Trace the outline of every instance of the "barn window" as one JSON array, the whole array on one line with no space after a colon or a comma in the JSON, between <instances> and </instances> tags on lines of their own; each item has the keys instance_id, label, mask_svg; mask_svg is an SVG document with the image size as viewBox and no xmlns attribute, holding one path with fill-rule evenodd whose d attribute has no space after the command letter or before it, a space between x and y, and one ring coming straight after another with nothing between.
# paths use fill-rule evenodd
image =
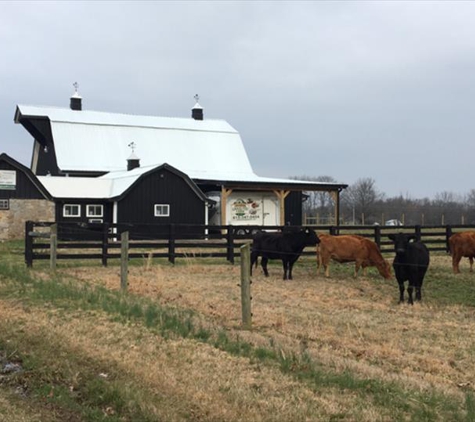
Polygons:
<instances>
[{"instance_id":1,"label":"barn window","mask_svg":"<svg viewBox=\"0 0 475 422\"><path fill-rule=\"evenodd\" d=\"M65 204L63 207L63 216L66 217L79 217L80 215L80 205L76 204Z\"/></svg>"},{"instance_id":2,"label":"barn window","mask_svg":"<svg viewBox=\"0 0 475 422\"><path fill-rule=\"evenodd\" d=\"M157 217L169 217L170 215L170 206L167 204L155 204L154 209L154 216Z\"/></svg>"},{"instance_id":3,"label":"barn window","mask_svg":"<svg viewBox=\"0 0 475 422\"><path fill-rule=\"evenodd\" d=\"M0 199L0 210L9 210L9 200L7 199Z\"/></svg>"},{"instance_id":4,"label":"barn window","mask_svg":"<svg viewBox=\"0 0 475 422\"><path fill-rule=\"evenodd\" d=\"M88 204L86 208L86 216L89 217L103 217L103 205L92 204Z\"/></svg>"}]
</instances>

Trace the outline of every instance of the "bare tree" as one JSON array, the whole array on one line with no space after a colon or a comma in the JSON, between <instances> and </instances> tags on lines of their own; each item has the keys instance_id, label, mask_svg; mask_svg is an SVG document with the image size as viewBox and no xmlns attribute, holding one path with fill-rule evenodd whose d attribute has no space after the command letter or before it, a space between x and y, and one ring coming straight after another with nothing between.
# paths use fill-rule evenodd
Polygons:
<instances>
[{"instance_id":1,"label":"bare tree","mask_svg":"<svg viewBox=\"0 0 475 422\"><path fill-rule=\"evenodd\" d=\"M360 178L352 185L342 192L342 202L346 210L346 214L354 216L356 222L362 223L362 217L364 214L364 221L366 224L376 221L377 202L384 200L384 194L379 192L376 187L374 178Z\"/></svg>"},{"instance_id":2,"label":"bare tree","mask_svg":"<svg viewBox=\"0 0 475 422\"><path fill-rule=\"evenodd\" d=\"M303 212L309 216L316 217L318 214L319 220L334 219L334 201L329 192L319 191L306 191L307 198L303 205ZM339 183L332 176L324 175L316 177L303 175L305 176L291 177L293 179L305 180L314 182L331 183Z\"/></svg>"}]
</instances>

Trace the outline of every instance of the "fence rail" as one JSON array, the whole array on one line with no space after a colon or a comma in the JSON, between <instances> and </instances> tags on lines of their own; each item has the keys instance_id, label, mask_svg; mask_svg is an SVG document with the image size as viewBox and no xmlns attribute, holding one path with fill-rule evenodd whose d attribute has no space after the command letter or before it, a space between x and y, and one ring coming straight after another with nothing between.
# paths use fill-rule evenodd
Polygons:
<instances>
[{"instance_id":1,"label":"fence rail","mask_svg":"<svg viewBox=\"0 0 475 422\"><path fill-rule=\"evenodd\" d=\"M36 260L99 260L105 267L111 259L121 259L121 234L126 231L130 234L128 258L165 258L173 264L176 259L189 257L200 258L224 258L231 263L240 255L240 247L251 240L254 233L259 230L276 231L299 229L298 227L280 226L214 226L173 224L156 226L95 224L91 225L64 223L59 224L27 221L25 227L25 262L30 268ZM448 239L454 233L467 230L475 229L475 225L415 226L311 226L317 233L342 234L357 234L375 241L383 254L393 253L392 243L388 238L389 234L401 232L413 234L427 245L430 251L448 251ZM312 248L307 248L302 255L313 255L316 251Z\"/></svg>"}]
</instances>

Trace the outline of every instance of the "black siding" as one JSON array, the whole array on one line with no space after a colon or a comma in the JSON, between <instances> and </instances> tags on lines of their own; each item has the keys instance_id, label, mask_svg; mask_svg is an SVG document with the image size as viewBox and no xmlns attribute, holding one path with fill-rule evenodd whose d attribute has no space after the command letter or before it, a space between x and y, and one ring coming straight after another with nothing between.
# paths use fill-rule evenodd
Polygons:
<instances>
[{"instance_id":1,"label":"black siding","mask_svg":"<svg viewBox=\"0 0 475 422\"><path fill-rule=\"evenodd\" d=\"M58 236L63 240L86 239L102 239L103 225L106 223L112 223L113 207L113 203L95 200L80 199L57 200L55 203L55 219L57 223L60 223L58 230ZM63 206L66 204L80 205L80 217L63 217ZM86 215L87 205L94 205L103 205L103 217L87 217ZM92 218L101 218L104 224L88 222Z\"/></svg>"},{"instance_id":2,"label":"black siding","mask_svg":"<svg viewBox=\"0 0 475 422\"><path fill-rule=\"evenodd\" d=\"M59 175L59 171L55 153L50 121L48 118L21 118L21 123L35 139L40 145L37 166L35 174L38 175L46 175L49 173L54 176ZM46 146L47 151L44 150Z\"/></svg>"},{"instance_id":3,"label":"black siding","mask_svg":"<svg viewBox=\"0 0 475 422\"><path fill-rule=\"evenodd\" d=\"M45 199L45 197L38 189L35 185L24 172L13 166L9 163L0 159L0 170L7 170L16 171L16 186L14 190L10 190L0 189L0 199Z\"/></svg>"},{"instance_id":4,"label":"black siding","mask_svg":"<svg viewBox=\"0 0 475 422\"><path fill-rule=\"evenodd\" d=\"M147 236L151 230L157 233L168 233L169 224L188 224L205 225L205 205L203 201L185 180L184 178L168 170L162 168L141 178L118 204L118 223L122 224L145 225L154 225L149 227L143 227L140 231ZM154 204L170 204L170 217L154 217ZM177 234L181 232L190 232L190 229L177 228ZM204 230L193 230L199 234Z\"/></svg>"},{"instance_id":5,"label":"black siding","mask_svg":"<svg viewBox=\"0 0 475 422\"><path fill-rule=\"evenodd\" d=\"M298 191L294 191L289 193L285 200L285 224L287 225L298 226L302 225L302 192Z\"/></svg>"}]
</instances>

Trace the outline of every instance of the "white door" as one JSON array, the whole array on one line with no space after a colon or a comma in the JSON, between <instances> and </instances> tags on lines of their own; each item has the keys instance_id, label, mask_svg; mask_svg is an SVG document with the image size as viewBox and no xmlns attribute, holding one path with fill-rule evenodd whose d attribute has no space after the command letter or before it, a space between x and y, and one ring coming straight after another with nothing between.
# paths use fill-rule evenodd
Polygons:
<instances>
[{"instance_id":1,"label":"white door","mask_svg":"<svg viewBox=\"0 0 475 422\"><path fill-rule=\"evenodd\" d=\"M280 210L279 201L275 194L264 194L262 202L263 204L263 225L274 226L280 224Z\"/></svg>"}]
</instances>

